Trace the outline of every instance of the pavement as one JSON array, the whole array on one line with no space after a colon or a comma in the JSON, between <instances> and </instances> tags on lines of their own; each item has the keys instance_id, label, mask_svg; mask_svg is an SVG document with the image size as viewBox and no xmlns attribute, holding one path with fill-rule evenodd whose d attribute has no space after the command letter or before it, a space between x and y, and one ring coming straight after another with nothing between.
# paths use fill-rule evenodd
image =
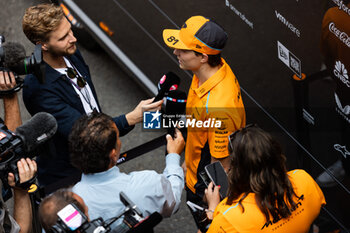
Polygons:
<instances>
[{"instance_id":1,"label":"pavement","mask_svg":"<svg viewBox=\"0 0 350 233\"><path fill-rule=\"evenodd\" d=\"M92 77L102 109L105 113L112 116L116 116L131 111L141 100L150 98L144 90L140 88L134 80L127 74L101 49L94 51L87 50L83 47L78 45L85 60L89 66ZM32 5L48 1L32 0L0 0L1 17L0 18L0 33L6 36L6 41L18 42L24 45L26 49L27 56L33 52L34 46L26 38L22 31L21 23L21 19L26 8ZM196 232L196 228L189 211L186 206L184 193L183 193L181 206L178 212L170 218L164 220L156 226L155 233L165 232L163 233L172 232ZM125 163L120 166L122 172L127 172L142 170L155 170L161 173L165 166L164 155L165 148L164 146L131 161ZM122 146L122 152L141 144L161 135L161 132L146 132L142 129L141 125L137 125L133 131L127 135L121 138ZM30 119L30 115L26 110L22 100L22 92L19 93L22 121L25 122ZM0 104L0 117L3 117L3 108Z\"/></svg>"}]
</instances>

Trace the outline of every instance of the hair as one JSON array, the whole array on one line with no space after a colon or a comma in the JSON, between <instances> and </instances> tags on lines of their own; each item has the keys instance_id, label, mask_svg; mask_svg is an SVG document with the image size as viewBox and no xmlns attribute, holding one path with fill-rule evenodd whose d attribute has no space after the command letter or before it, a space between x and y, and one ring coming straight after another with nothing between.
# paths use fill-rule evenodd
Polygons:
<instances>
[{"instance_id":1,"label":"hair","mask_svg":"<svg viewBox=\"0 0 350 233\"><path fill-rule=\"evenodd\" d=\"M84 211L84 207L73 197L73 193L71 190L67 189L60 189L45 198L40 204L39 209L39 219L41 223L42 226L46 232L50 232L52 227L52 226L56 224L58 219L57 213L69 204L75 204L83 213Z\"/></svg>"},{"instance_id":2,"label":"hair","mask_svg":"<svg viewBox=\"0 0 350 233\"><path fill-rule=\"evenodd\" d=\"M266 222L270 220L271 215L274 221L283 218L288 218L291 214L292 210L296 208L296 204L293 200L293 196L299 197L295 193L288 177L285 163L286 159L282 152L280 144L270 136L271 135L256 126L246 128L242 128L231 140L233 150L232 154L231 167L229 174L229 186L227 204L230 205L239 198L238 202L244 213L244 207L242 203L249 193L254 193L256 202L259 208L266 218Z\"/></svg>"},{"instance_id":3,"label":"hair","mask_svg":"<svg viewBox=\"0 0 350 233\"><path fill-rule=\"evenodd\" d=\"M210 67L216 67L222 64L221 57L221 53L220 53L216 55L208 55L208 63ZM194 51L196 55L197 56L203 55L202 54L202 53L195 51Z\"/></svg>"},{"instance_id":4,"label":"hair","mask_svg":"<svg viewBox=\"0 0 350 233\"><path fill-rule=\"evenodd\" d=\"M59 6L52 4L41 4L27 8L23 17L22 24L23 31L27 38L34 44L41 42L48 42L51 32L57 29L61 22L64 16L63 10Z\"/></svg>"},{"instance_id":5,"label":"hair","mask_svg":"<svg viewBox=\"0 0 350 233\"><path fill-rule=\"evenodd\" d=\"M80 170L85 174L96 173L106 171L110 163L110 152L116 147L117 137L117 133L113 125L114 124L112 118L102 113L93 113L90 115L85 115L76 121L69 136L69 145L71 164Z\"/></svg>"}]
</instances>

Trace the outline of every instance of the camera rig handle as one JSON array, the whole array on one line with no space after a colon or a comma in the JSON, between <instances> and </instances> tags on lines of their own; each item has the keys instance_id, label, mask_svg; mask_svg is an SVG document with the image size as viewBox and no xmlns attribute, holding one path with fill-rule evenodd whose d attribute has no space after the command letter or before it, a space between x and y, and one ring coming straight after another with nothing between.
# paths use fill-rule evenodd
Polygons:
<instances>
[{"instance_id":1,"label":"camera rig handle","mask_svg":"<svg viewBox=\"0 0 350 233\"><path fill-rule=\"evenodd\" d=\"M18 75L14 74L15 75L16 85L16 86L10 89L6 90L0 90L0 98L4 97L4 96L12 94L17 92L20 91L23 86L24 82L24 80L20 77ZM9 70L4 68L0 68L0 71L9 72Z\"/></svg>"},{"instance_id":2,"label":"camera rig handle","mask_svg":"<svg viewBox=\"0 0 350 233\"><path fill-rule=\"evenodd\" d=\"M31 186L33 184L35 184L37 176L37 174L36 174L30 179L24 182L20 183L19 171L18 170L17 163L18 159L15 163L15 161L11 162L10 167L13 172L15 179L15 187L16 187L20 188L24 190L28 190Z\"/></svg>"}]
</instances>

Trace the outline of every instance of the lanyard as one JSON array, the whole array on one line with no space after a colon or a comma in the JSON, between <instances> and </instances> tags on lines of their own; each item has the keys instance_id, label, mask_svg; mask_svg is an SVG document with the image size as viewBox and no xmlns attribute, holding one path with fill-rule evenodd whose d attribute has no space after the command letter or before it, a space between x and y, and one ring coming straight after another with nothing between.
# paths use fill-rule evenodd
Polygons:
<instances>
[{"instance_id":1,"label":"lanyard","mask_svg":"<svg viewBox=\"0 0 350 233\"><path fill-rule=\"evenodd\" d=\"M73 87L76 87L81 94L81 95L85 101L89 106L92 111L95 109L93 106L92 107L90 95L87 87L88 85L87 81L85 80L86 81L86 85L83 87L82 88L80 87L73 81L68 77L67 77L71 84L75 86ZM68 59L67 59L72 67L72 69L74 69L77 74L78 75L79 75L78 71L74 64ZM83 79L86 79L82 76L79 76ZM83 93L82 89L84 90L85 94ZM76 76L75 78L77 78Z\"/></svg>"}]
</instances>

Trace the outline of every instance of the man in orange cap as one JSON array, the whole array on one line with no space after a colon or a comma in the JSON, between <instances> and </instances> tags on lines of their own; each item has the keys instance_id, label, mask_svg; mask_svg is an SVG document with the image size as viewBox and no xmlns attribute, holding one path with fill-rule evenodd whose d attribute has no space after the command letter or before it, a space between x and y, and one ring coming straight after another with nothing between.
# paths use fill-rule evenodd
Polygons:
<instances>
[{"instance_id":1,"label":"man in orange cap","mask_svg":"<svg viewBox=\"0 0 350 233\"><path fill-rule=\"evenodd\" d=\"M216 161L220 161L227 172L229 165L228 137L232 132L245 126L246 119L245 112L238 81L229 66L221 56L221 52L225 45L228 37L224 29L214 22L209 19L202 16L193 16L184 23L180 30L172 29L165 29L163 32L163 39L167 46L174 49L174 53L178 59L180 68L184 70L191 70L194 74L188 95L186 109L186 115L191 117L188 120L202 121L213 120L221 122L220 127L203 127L199 128L197 124L193 127L188 127L188 132L185 153L185 162L186 180L187 200L203 206L203 197L205 186L199 175L205 166ZM200 228L198 221L196 221L197 227Z\"/></svg>"}]
</instances>

